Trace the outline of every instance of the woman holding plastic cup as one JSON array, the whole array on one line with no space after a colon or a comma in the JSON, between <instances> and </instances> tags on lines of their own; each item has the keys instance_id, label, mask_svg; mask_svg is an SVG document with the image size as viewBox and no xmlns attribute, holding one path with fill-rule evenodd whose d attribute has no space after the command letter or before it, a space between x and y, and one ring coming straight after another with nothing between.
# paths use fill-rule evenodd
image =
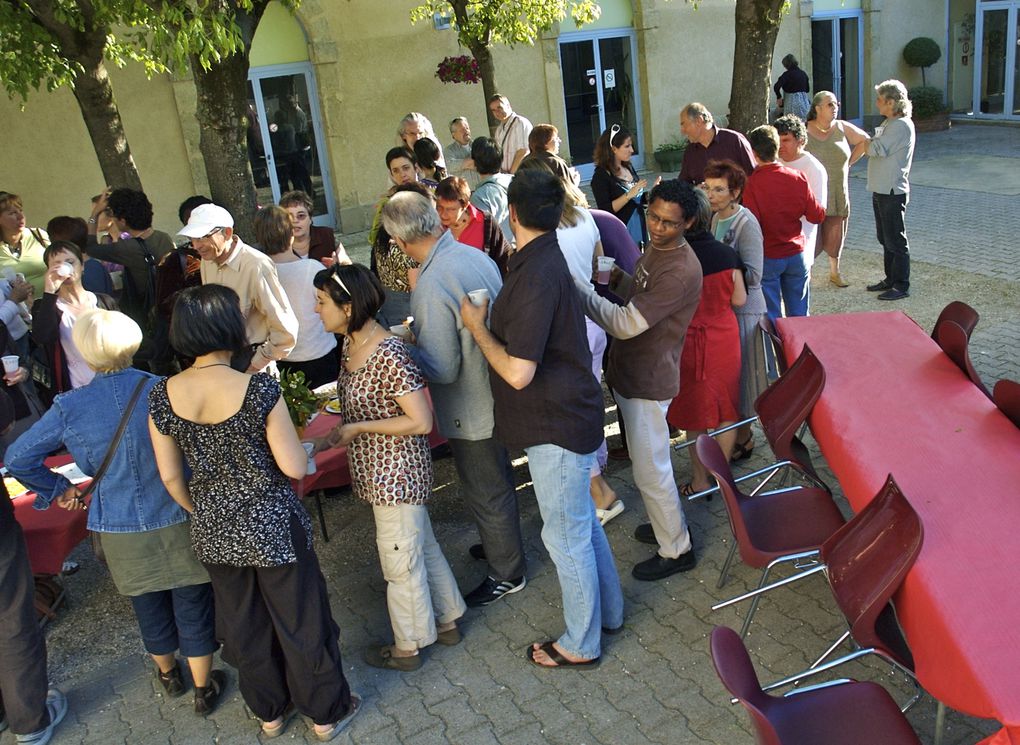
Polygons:
<instances>
[{"instance_id":1,"label":"woman holding plastic cup","mask_svg":"<svg viewBox=\"0 0 1020 745\"><path fill-rule=\"evenodd\" d=\"M598 209L612 213L626 225L631 236L639 247L647 241L647 231L644 214L644 193L648 184L646 179L639 179L631 161L634 151L632 134L626 129L616 124L601 134L596 144L593 157L596 167L591 178L591 187Z\"/></svg>"},{"instance_id":2,"label":"woman holding plastic cup","mask_svg":"<svg viewBox=\"0 0 1020 745\"><path fill-rule=\"evenodd\" d=\"M456 622L467 609L453 574L433 534L426 504L432 491L432 465L427 436L432 428L432 415L425 392L425 380L403 343L374 320L386 297L382 283L365 266L335 266L316 275L317 310L327 331L345 335L340 374L337 387L343 423L324 437L313 440L317 450L347 445L354 494L372 505L381 566L387 585L387 604L395 642L366 648L363 659L371 666L407 673L422 666L419 650L437 642L444 645L458 644L461 637Z\"/></svg>"},{"instance_id":3,"label":"woman holding plastic cup","mask_svg":"<svg viewBox=\"0 0 1020 745\"><path fill-rule=\"evenodd\" d=\"M56 241L45 249L44 258L47 268L43 281L43 296L36 301L33 308L32 340L43 349L48 363L48 381L42 383L41 399L47 407L55 394L86 385L93 379L95 373L78 351L72 339L72 331L78 317L93 309L117 310L116 302L108 295L86 291L82 284L83 255L79 247L68 241Z\"/></svg>"}]
</instances>

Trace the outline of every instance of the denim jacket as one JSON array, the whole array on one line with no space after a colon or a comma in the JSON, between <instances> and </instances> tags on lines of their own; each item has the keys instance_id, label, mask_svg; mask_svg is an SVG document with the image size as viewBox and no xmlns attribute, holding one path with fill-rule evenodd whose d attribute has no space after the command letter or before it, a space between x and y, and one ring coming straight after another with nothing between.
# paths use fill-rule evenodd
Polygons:
<instances>
[{"instance_id":1,"label":"denim jacket","mask_svg":"<svg viewBox=\"0 0 1020 745\"><path fill-rule=\"evenodd\" d=\"M37 493L34 508L44 510L72 484L45 466L43 460L63 444L86 475L94 475L103 460L128 402L140 378L147 379L110 466L92 496L87 523L89 530L114 533L145 532L184 522L188 516L172 499L164 487L157 469L148 427L148 393L157 380L156 376L131 368L111 373L100 373L87 385L56 396L50 409L6 451L5 465L12 475Z\"/></svg>"}]
</instances>

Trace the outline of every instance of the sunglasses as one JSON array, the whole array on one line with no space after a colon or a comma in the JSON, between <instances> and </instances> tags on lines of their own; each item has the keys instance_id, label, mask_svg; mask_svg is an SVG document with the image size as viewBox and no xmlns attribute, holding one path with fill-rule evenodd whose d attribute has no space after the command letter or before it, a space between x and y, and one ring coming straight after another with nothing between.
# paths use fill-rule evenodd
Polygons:
<instances>
[{"instance_id":1,"label":"sunglasses","mask_svg":"<svg viewBox=\"0 0 1020 745\"><path fill-rule=\"evenodd\" d=\"M350 298L353 298L353 295L346 285L344 283L340 277L337 270L334 270L331 277L343 290Z\"/></svg>"}]
</instances>

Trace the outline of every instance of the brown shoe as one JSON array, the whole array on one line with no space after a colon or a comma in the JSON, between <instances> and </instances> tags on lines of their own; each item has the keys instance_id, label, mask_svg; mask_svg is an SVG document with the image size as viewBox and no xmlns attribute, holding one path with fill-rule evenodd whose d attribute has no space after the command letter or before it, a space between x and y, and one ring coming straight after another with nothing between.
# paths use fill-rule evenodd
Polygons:
<instances>
[{"instance_id":1,"label":"brown shoe","mask_svg":"<svg viewBox=\"0 0 1020 745\"><path fill-rule=\"evenodd\" d=\"M837 287L842 288L848 287L849 283L842 277L841 273L837 272L830 272L830 282Z\"/></svg>"},{"instance_id":2,"label":"brown shoe","mask_svg":"<svg viewBox=\"0 0 1020 745\"><path fill-rule=\"evenodd\" d=\"M392 646L388 645L374 646L366 648L363 656L365 662L369 665L377 668L393 670L404 672L411 672L419 669L422 665L421 655L417 654L410 656L395 656L392 652Z\"/></svg>"}]
</instances>

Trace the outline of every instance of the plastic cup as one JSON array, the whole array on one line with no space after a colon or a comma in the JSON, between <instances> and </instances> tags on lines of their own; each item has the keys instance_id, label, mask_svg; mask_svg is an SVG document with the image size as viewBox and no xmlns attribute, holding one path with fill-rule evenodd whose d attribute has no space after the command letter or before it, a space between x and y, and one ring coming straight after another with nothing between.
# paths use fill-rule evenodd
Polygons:
<instances>
[{"instance_id":1,"label":"plastic cup","mask_svg":"<svg viewBox=\"0 0 1020 745\"><path fill-rule=\"evenodd\" d=\"M606 256L599 256L597 259L597 283L601 285L608 285L612 269L615 264L615 258Z\"/></svg>"},{"instance_id":2,"label":"plastic cup","mask_svg":"<svg viewBox=\"0 0 1020 745\"><path fill-rule=\"evenodd\" d=\"M15 373L19 367L19 357L16 355L6 355L1 358L3 364L4 372L8 374Z\"/></svg>"},{"instance_id":3,"label":"plastic cup","mask_svg":"<svg viewBox=\"0 0 1020 745\"><path fill-rule=\"evenodd\" d=\"M303 442L302 445L305 450L307 457L307 464L306 475L310 475L316 473L316 466L313 451L315 447L313 443L307 442Z\"/></svg>"},{"instance_id":4,"label":"plastic cup","mask_svg":"<svg viewBox=\"0 0 1020 745\"><path fill-rule=\"evenodd\" d=\"M489 290L484 288L475 290L469 292L468 296L472 304L476 306L483 306L490 296Z\"/></svg>"},{"instance_id":5,"label":"plastic cup","mask_svg":"<svg viewBox=\"0 0 1020 745\"><path fill-rule=\"evenodd\" d=\"M56 269L57 276L62 278L66 278L71 276L73 272L73 268L69 264L65 263L61 263Z\"/></svg>"},{"instance_id":6,"label":"plastic cup","mask_svg":"<svg viewBox=\"0 0 1020 745\"><path fill-rule=\"evenodd\" d=\"M388 331L402 339L409 339L412 330L407 326L402 324L390 326Z\"/></svg>"}]
</instances>

